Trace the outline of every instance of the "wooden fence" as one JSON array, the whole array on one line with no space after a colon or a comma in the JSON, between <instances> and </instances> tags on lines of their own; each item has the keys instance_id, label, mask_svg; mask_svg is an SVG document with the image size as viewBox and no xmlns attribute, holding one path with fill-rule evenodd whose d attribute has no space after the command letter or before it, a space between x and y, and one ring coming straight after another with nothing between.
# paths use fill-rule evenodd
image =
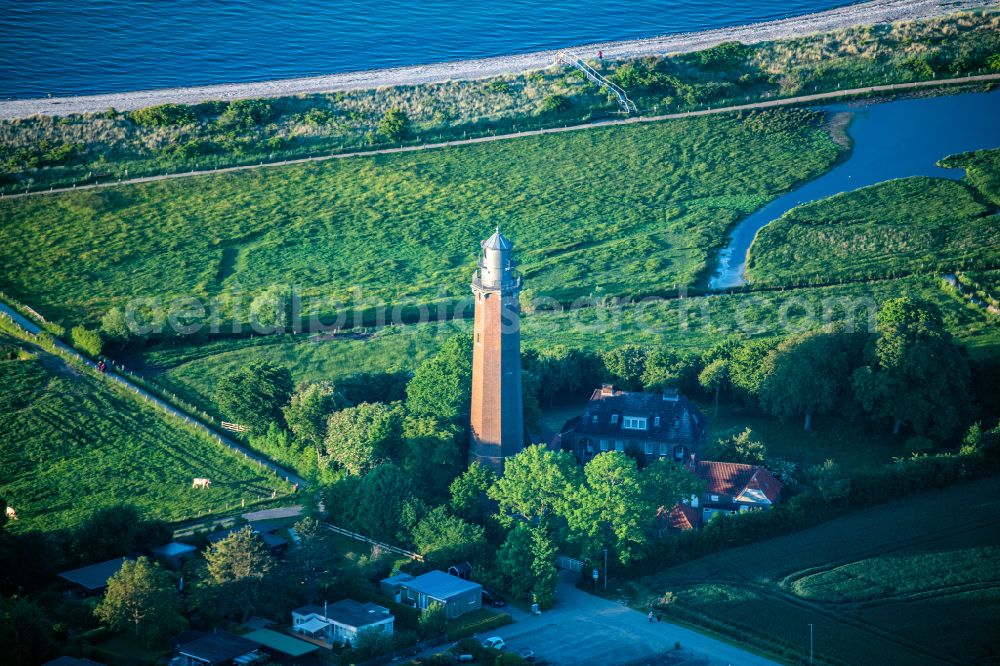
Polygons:
<instances>
[{"instance_id":1,"label":"wooden fence","mask_svg":"<svg viewBox=\"0 0 1000 666\"><path fill-rule=\"evenodd\" d=\"M327 527L332 531L350 538L377 546L386 550L409 557L414 560L424 562L423 556L417 553L375 540L368 537L337 526L327 523Z\"/></svg>"}]
</instances>

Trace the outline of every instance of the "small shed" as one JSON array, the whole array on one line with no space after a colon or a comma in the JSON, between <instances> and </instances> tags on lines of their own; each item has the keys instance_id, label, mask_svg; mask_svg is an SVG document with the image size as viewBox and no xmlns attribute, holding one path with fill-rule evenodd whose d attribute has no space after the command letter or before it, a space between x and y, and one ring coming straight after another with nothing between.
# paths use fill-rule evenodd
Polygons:
<instances>
[{"instance_id":1,"label":"small shed","mask_svg":"<svg viewBox=\"0 0 1000 666\"><path fill-rule=\"evenodd\" d=\"M263 656L259 651L261 644L224 631L218 631L181 646L178 650L181 666L244 666L255 663L261 660Z\"/></svg>"},{"instance_id":2,"label":"small shed","mask_svg":"<svg viewBox=\"0 0 1000 666\"><path fill-rule=\"evenodd\" d=\"M75 586L77 590L81 591L86 595L93 595L101 593L107 586L108 580L120 570L127 558L122 557L60 573L59 577Z\"/></svg>"},{"instance_id":3,"label":"small shed","mask_svg":"<svg viewBox=\"0 0 1000 666\"><path fill-rule=\"evenodd\" d=\"M426 609L436 602L445 605L447 618L454 618L482 607L482 595L483 589L480 584L462 579L439 570L434 570L400 584L401 601L422 610Z\"/></svg>"},{"instance_id":4,"label":"small shed","mask_svg":"<svg viewBox=\"0 0 1000 666\"><path fill-rule=\"evenodd\" d=\"M400 573L393 576L380 580L380 591L382 595L399 602L400 600L400 585L405 582L413 580L414 576L406 573Z\"/></svg>"},{"instance_id":5,"label":"small shed","mask_svg":"<svg viewBox=\"0 0 1000 666\"><path fill-rule=\"evenodd\" d=\"M155 557L166 565L173 569L180 569L184 563L193 557L197 550L196 546L174 541L152 549L152 553Z\"/></svg>"},{"instance_id":6,"label":"small shed","mask_svg":"<svg viewBox=\"0 0 1000 666\"><path fill-rule=\"evenodd\" d=\"M472 572L472 564L466 561L450 566L448 570L449 574L464 580L469 580Z\"/></svg>"}]
</instances>

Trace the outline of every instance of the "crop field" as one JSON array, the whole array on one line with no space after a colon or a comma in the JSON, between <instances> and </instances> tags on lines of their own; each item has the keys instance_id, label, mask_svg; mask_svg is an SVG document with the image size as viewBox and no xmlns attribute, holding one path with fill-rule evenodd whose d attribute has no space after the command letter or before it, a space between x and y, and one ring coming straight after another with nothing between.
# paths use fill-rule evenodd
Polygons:
<instances>
[{"instance_id":1,"label":"crop field","mask_svg":"<svg viewBox=\"0 0 1000 666\"><path fill-rule=\"evenodd\" d=\"M1000 149L951 157L943 161L951 167L969 168L967 182L921 177L893 180L798 207L761 229L749 251L747 279L758 285L786 285L892 276L917 271L939 270L951 272L968 268L1000 266L1000 243L996 242L1000 226L995 203L1000 200Z\"/></svg>"},{"instance_id":2,"label":"crop field","mask_svg":"<svg viewBox=\"0 0 1000 666\"><path fill-rule=\"evenodd\" d=\"M242 297L245 301L273 285L294 285L302 296L304 312L329 312L331 302L433 302L445 296L466 295L480 242L498 223L517 244L522 272L534 291L557 298L656 291L696 282L733 221L832 166L842 151L831 139L823 115L803 109L606 128L437 150L268 169L0 202L0 288L63 323L95 323L108 309L138 297Z\"/></svg>"},{"instance_id":3,"label":"crop field","mask_svg":"<svg viewBox=\"0 0 1000 666\"><path fill-rule=\"evenodd\" d=\"M75 526L98 508L120 503L135 505L146 517L172 521L186 519L237 506L245 498L248 504L284 485L207 439L180 426L106 382L64 364L62 360L14 339L0 336L5 349L22 349L18 359L0 360L0 485L0 495L17 510L18 520L10 523L7 528L48 530ZM209 477L213 483L209 490L191 490L192 477Z\"/></svg>"},{"instance_id":4,"label":"crop field","mask_svg":"<svg viewBox=\"0 0 1000 666\"><path fill-rule=\"evenodd\" d=\"M778 291L728 294L660 301L621 307L591 307L559 312L541 312L522 317L522 346L540 348L560 344L603 352L629 342L651 347L701 351L733 332L757 336L781 335L818 327L830 322L866 328L879 302L908 292L938 305L950 330L965 344L980 344L986 354L1000 347L994 315L972 305L953 292L943 289L938 277L913 277L860 284ZM213 409L212 390L219 378L253 359L266 359L290 368L294 381L332 379L364 371L411 370L453 334L471 329L468 319L447 322L389 327L369 335L343 334L328 338L290 335L220 340L198 345L163 345L126 361L160 385L191 402Z\"/></svg>"},{"instance_id":5,"label":"crop field","mask_svg":"<svg viewBox=\"0 0 1000 666\"><path fill-rule=\"evenodd\" d=\"M773 652L796 664L808 660L809 624L814 625L815 652L817 663L848 664L898 664L993 663L1000 646L1000 512L1000 478L992 477L852 514L808 530L745 547L718 553L644 577L629 593L634 606L643 608L666 592L674 593L676 601L667 607L666 616L703 627Z\"/></svg>"}]
</instances>

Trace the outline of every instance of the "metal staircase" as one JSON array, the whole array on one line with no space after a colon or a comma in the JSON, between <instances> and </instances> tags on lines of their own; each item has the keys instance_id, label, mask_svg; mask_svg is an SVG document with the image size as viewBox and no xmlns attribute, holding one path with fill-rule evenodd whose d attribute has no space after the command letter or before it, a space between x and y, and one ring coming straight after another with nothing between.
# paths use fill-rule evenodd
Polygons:
<instances>
[{"instance_id":1,"label":"metal staircase","mask_svg":"<svg viewBox=\"0 0 1000 666\"><path fill-rule=\"evenodd\" d=\"M568 52L564 51L558 54L557 60L564 62L582 71L588 80L610 91L616 98L619 105L626 114L638 113L635 104L628 98L624 89L610 81L585 62L582 58Z\"/></svg>"}]
</instances>

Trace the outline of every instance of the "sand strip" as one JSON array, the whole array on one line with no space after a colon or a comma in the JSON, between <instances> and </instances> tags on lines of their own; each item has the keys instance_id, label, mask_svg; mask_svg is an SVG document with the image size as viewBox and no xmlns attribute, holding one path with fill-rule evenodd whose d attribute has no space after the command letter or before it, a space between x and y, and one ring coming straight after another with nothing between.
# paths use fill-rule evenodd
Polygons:
<instances>
[{"instance_id":1,"label":"sand strip","mask_svg":"<svg viewBox=\"0 0 1000 666\"><path fill-rule=\"evenodd\" d=\"M534 53L301 78L276 80L252 83L225 84L96 95L0 101L0 119L28 117L36 114L59 115L104 111L110 108L125 111L166 103L191 104L211 100L278 97L290 95L443 82L449 80L471 80L544 68L552 64L560 51L543 51ZM586 45L563 50L588 58L594 57L600 49L609 60L701 50L725 41L752 43L802 36L855 26L926 18L996 4L990 0L875 0L831 10L773 21L700 32L684 33L638 40Z\"/></svg>"}]
</instances>

